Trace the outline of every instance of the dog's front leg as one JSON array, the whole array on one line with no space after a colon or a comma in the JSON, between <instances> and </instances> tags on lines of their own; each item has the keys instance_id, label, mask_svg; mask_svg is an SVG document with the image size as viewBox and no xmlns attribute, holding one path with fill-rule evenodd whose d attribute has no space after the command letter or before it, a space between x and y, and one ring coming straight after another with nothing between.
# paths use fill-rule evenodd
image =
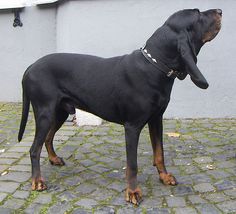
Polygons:
<instances>
[{"instance_id":1,"label":"dog's front leg","mask_svg":"<svg viewBox=\"0 0 236 214\"><path fill-rule=\"evenodd\" d=\"M158 116L160 117L153 118L149 121L148 126L149 124L149 129L150 137L152 145L153 151L154 160L153 161L153 165L156 166L157 169L160 177L160 181L167 185L176 185L177 183L176 179L175 178L172 174L168 173L167 172L164 161L163 139L163 131L162 116Z\"/></svg>"},{"instance_id":2,"label":"dog's front leg","mask_svg":"<svg viewBox=\"0 0 236 214\"><path fill-rule=\"evenodd\" d=\"M138 187L137 182L137 174L138 170L137 161L137 150L139 137L141 130L141 128L139 128L126 124L125 127L126 150L127 160L126 176L128 185L125 193L125 197L126 201L132 203L138 206L142 199L142 195L141 191Z\"/></svg>"}]
</instances>

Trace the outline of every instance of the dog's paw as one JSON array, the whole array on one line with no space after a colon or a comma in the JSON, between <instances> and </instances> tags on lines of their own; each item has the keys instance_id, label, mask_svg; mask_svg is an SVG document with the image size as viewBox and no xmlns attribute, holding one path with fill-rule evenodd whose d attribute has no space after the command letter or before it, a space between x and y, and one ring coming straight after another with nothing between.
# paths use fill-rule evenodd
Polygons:
<instances>
[{"instance_id":1,"label":"dog's paw","mask_svg":"<svg viewBox=\"0 0 236 214\"><path fill-rule=\"evenodd\" d=\"M140 189L141 188L137 188L134 190L129 189L131 188L127 188L125 194L125 199L126 201L138 206L141 203L142 199L142 193Z\"/></svg>"},{"instance_id":2,"label":"dog's paw","mask_svg":"<svg viewBox=\"0 0 236 214\"><path fill-rule=\"evenodd\" d=\"M160 176L160 180L163 184L168 185L173 185L171 186L177 185L177 181L176 179L172 174L168 173L160 173L159 176Z\"/></svg>"},{"instance_id":3,"label":"dog's paw","mask_svg":"<svg viewBox=\"0 0 236 214\"><path fill-rule=\"evenodd\" d=\"M52 165L60 166L64 166L65 164L65 163L63 159L63 158L56 156L57 157L50 158L49 161L51 164Z\"/></svg>"},{"instance_id":4,"label":"dog's paw","mask_svg":"<svg viewBox=\"0 0 236 214\"><path fill-rule=\"evenodd\" d=\"M38 179L36 178L34 179L32 179L32 190L35 191L43 191L47 189L47 186L44 181L43 178L38 178Z\"/></svg>"}]
</instances>

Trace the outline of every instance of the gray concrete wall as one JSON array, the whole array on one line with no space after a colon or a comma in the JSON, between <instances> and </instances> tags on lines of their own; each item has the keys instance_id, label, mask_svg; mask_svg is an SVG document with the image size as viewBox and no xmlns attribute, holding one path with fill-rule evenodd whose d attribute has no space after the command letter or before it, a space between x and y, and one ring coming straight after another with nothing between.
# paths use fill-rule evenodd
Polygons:
<instances>
[{"instance_id":1,"label":"gray concrete wall","mask_svg":"<svg viewBox=\"0 0 236 214\"><path fill-rule=\"evenodd\" d=\"M0 13L0 84L0 101L21 101L21 80L25 69L37 59L45 54L55 52L56 50L56 32L55 28L56 24L56 8L36 7L27 7L19 14L23 23L23 27L18 27L14 28L13 25L14 16L11 10L1 10Z\"/></svg>"},{"instance_id":2,"label":"gray concrete wall","mask_svg":"<svg viewBox=\"0 0 236 214\"><path fill-rule=\"evenodd\" d=\"M172 98L166 113L165 117L236 117L236 86L235 82L236 78L236 73L234 69L236 65L235 55L236 51L236 30L234 26L236 20L235 11L231 8L236 8L236 1L232 0L171 0L167 1L161 0L79 0L77 1L65 1L59 5L56 15L56 9L42 9L34 8L28 9L21 15L25 26L22 28L12 28L12 14L8 14L0 13L0 27L4 23L4 28L0 28L2 38L0 42L0 60L1 68L0 73L1 77L0 82L0 100L11 101L16 101L20 100L20 86L19 82L23 71L34 59L49 52L73 52L91 54L107 57L129 53L143 45L156 29L175 11L185 8L198 8L201 10L212 8L219 8L223 9L223 25L220 33L215 40L204 46L198 58L198 65L200 69L204 74L211 85L208 90L202 90L198 88L188 79L184 81L176 81L173 89ZM23 41L23 44L17 43L18 40ZM6 28L6 22L10 28Z\"/></svg>"}]
</instances>

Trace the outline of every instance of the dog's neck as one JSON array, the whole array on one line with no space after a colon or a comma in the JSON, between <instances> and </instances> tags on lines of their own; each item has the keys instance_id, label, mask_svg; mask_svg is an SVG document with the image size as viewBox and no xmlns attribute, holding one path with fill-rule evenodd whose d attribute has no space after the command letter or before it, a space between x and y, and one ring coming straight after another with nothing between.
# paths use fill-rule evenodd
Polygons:
<instances>
[{"instance_id":1,"label":"dog's neck","mask_svg":"<svg viewBox=\"0 0 236 214\"><path fill-rule=\"evenodd\" d=\"M140 49L144 57L155 67L162 72L165 73L165 74L167 77L175 79L177 76L178 78L179 72L168 67L169 66L165 64L160 60L156 58L152 57L153 56L149 53L147 47L146 49L146 45L145 45L141 48Z\"/></svg>"},{"instance_id":2,"label":"dog's neck","mask_svg":"<svg viewBox=\"0 0 236 214\"><path fill-rule=\"evenodd\" d=\"M185 78L186 76L186 74L180 70L176 70L174 66L173 67L168 64L160 57L155 54L155 58L151 53L155 53L153 52L155 51L148 51L152 48L149 48L146 44L141 48L140 49L144 57L155 67L162 72L169 78L175 79L176 77L181 80ZM158 52L154 52L156 53L158 53Z\"/></svg>"}]
</instances>

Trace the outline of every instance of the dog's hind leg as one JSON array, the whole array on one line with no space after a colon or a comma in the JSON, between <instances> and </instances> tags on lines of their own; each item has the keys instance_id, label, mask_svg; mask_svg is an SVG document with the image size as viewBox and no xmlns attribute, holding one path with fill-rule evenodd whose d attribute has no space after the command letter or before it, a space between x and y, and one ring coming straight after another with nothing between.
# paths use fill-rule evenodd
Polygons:
<instances>
[{"instance_id":1,"label":"dog's hind leg","mask_svg":"<svg viewBox=\"0 0 236 214\"><path fill-rule=\"evenodd\" d=\"M65 163L62 158L58 157L53 147L53 139L55 135L55 134L60 128L63 124L67 118L69 114L64 110L62 109L58 109L56 112L55 116L54 121L50 130L47 135L45 142L45 144L48 154L50 163L53 165L57 165L61 166L65 165Z\"/></svg>"},{"instance_id":2,"label":"dog's hind leg","mask_svg":"<svg viewBox=\"0 0 236 214\"><path fill-rule=\"evenodd\" d=\"M40 156L43 144L50 129L52 123L53 113L49 108L41 107L36 107L33 105L34 112L35 116L35 121L36 125L35 136L34 141L30 149L30 154L32 169L32 190L42 191L46 189L47 189L47 187L42 177L41 178L40 163Z\"/></svg>"}]
</instances>

